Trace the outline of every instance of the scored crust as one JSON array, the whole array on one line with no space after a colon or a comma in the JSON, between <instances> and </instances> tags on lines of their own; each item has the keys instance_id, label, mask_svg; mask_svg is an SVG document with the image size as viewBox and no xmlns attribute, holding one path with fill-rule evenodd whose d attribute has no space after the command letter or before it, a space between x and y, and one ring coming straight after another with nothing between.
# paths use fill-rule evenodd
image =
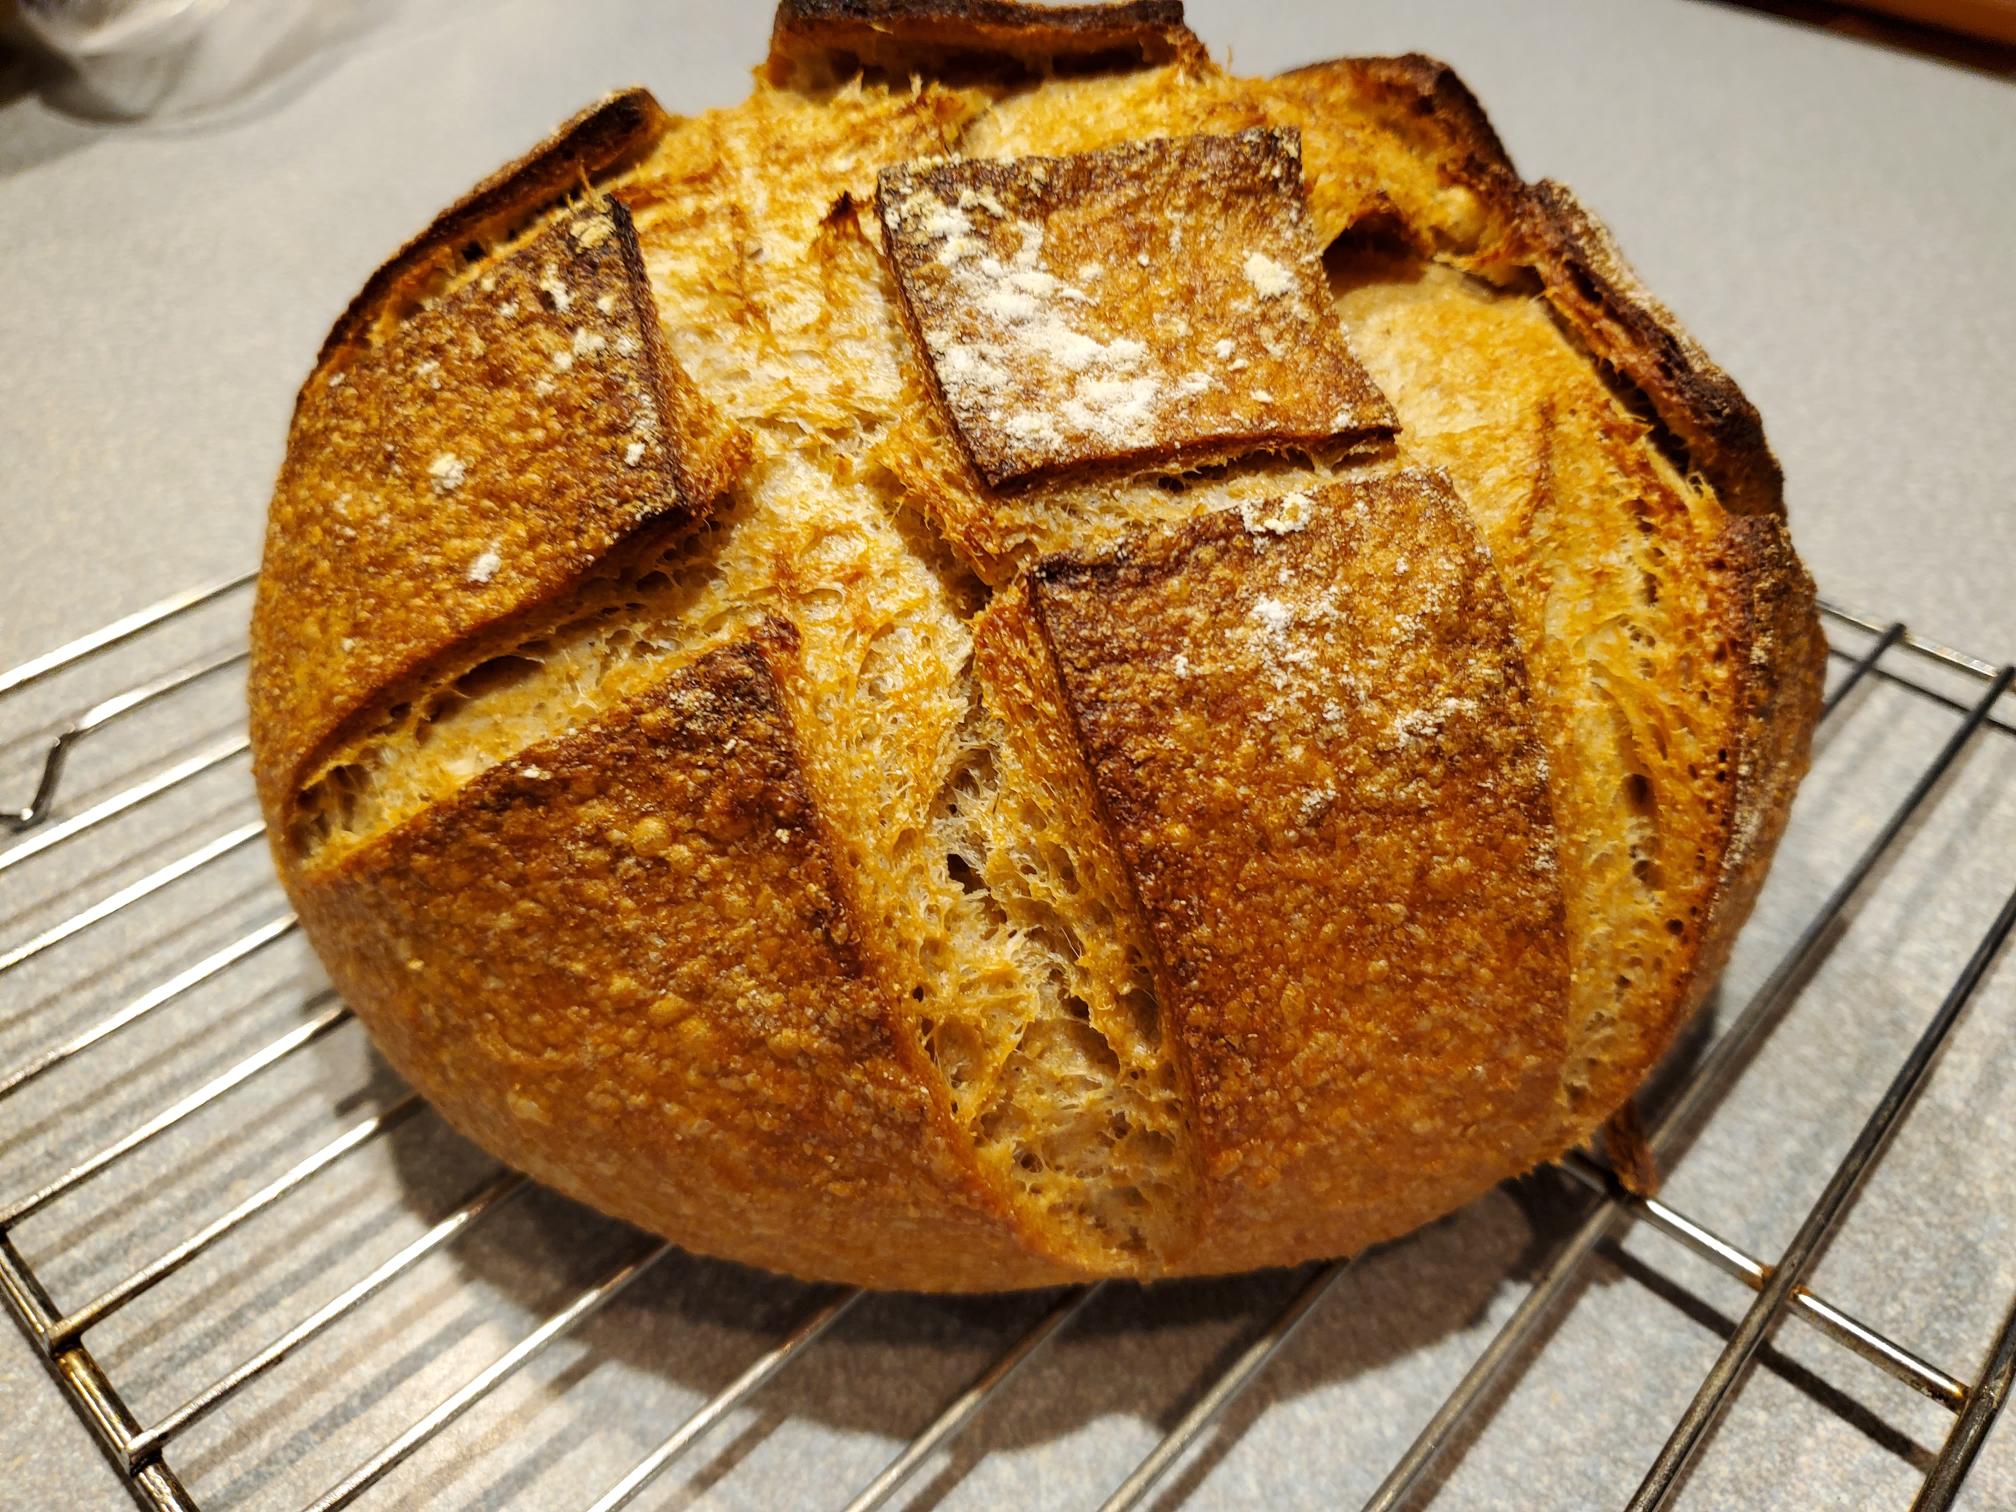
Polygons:
<instances>
[{"instance_id":1,"label":"scored crust","mask_svg":"<svg viewBox=\"0 0 2016 1512\"><path fill-rule=\"evenodd\" d=\"M746 106L675 122L639 93L588 115L451 210L366 286L305 389L274 510L254 637L254 757L283 875L330 970L399 1069L490 1149L569 1192L711 1254L862 1284L966 1289L1225 1270L1349 1251L1412 1226L1588 1134L1637 1082L1727 957L1804 768L1824 651L1754 410L1625 269L1606 233L1553 187L1523 184L1461 82L1424 58L1338 62L1263 81L1215 69L1170 4L1053 8L967 0L787 0L767 73ZM1300 132L1306 220L1327 256L1326 309L1402 424L1391 449L1317 454L1140 452L983 476L931 371L928 321L906 332L903 240L860 212L876 172L942 149L942 201L1013 186L1014 162L1254 130L1263 144ZM436 390L384 360L376 425L481 437L524 494L459 499L405 459L367 478L389 526L380 558L342 532L331 487L364 453L309 401L436 317L490 340L516 256L604 201L636 211L637 340L662 339L664 392L694 420L653 505L629 493L594 423L528 445L544 418L512 409L552 370L504 345L464 369L497 408L429 419ZM361 750L411 766L426 722L388 738L373 722L453 680L462 766L327 845L293 844L305 783ZM490 598L471 584L455 509L503 504L551 575ZM476 662L516 681L508 710Z\"/></svg>"},{"instance_id":2,"label":"scored crust","mask_svg":"<svg viewBox=\"0 0 2016 1512\"><path fill-rule=\"evenodd\" d=\"M1315 115L1306 131L1325 137L1324 106L1343 96L1380 107L1433 171L1429 176L1394 174L1416 192L1395 199L1343 175L1329 206L1318 205L1319 226L1335 234L1370 216L1384 229L1411 231L1423 252L1449 251L1465 265L1490 275L1521 267L1541 277L1546 295L1600 361L1614 366L1686 448L1687 462L1713 486L1725 507L1741 512L1783 512L1782 473L1766 442L1761 419L1749 399L1632 272L1610 232L1565 186L1550 180L1522 182L1476 97L1447 65L1415 53L1393 58L1335 60L1292 70L1274 82Z\"/></svg>"},{"instance_id":3,"label":"scored crust","mask_svg":"<svg viewBox=\"0 0 2016 1512\"><path fill-rule=\"evenodd\" d=\"M273 502L255 617L255 732L270 780L291 793L350 724L372 713L434 658L557 597L634 542L640 531L684 528L704 517L746 461L747 447L666 353L631 219L622 205L586 206L502 254L471 265L464 282L372 334L336 348L301 391L289 454Z\"/></svg>"},{"instance_id":4,"label":"scored crust","mask_svg":"<svg viewBox=\"0 0 2016 1512\"><path fill-rule=\"evenodd\" d=\"M1297 135L1272 129L1133 144L1072 157L933 163L884 170L877 193L888 253L910 329L968 455L992 488L1087 464L1201 464L1261 448L1356 440L1391 431L1393 414L1344 344L1329 310L1319 257L1304 211Z\"/></svg>"},{"instance_id":5,"label":"scored crust","mask_svg":"<svg viewBox=\"0 0 2016 1512\"><path fill-rule=\"evenodd\" d=\"M858 946L860 927L798 754L788 695L796 637L775 623L697 660L595 723L534 746L295 888L302 918L351 1001L369 1005L378 1043L455 1124L515 1165L570 1194L719 1254L810 1275L872 1271L890 1285L1041 1284L1061 1275L1025 1249L950 1134L930 1072L908 1052Z\"/></svg>"},{"instance_id":6,"label":"scored crust","mask_svg":"<svg viewBox=\"0 0 2016 1512\"><path fill-rule=\"evenodd\" d=\"M1713 483L1724 506L1741 513L1784 513L1782 471L1765 442L1761 417L1740 389L1645 288L1624 260L1611 234L1564 185L1544 179L1531 188L1527 239L1535 265L1546 281L1550 299L1567 311L1584 341L1650 398L1661 420L1676 432L1691 464Z\"/></svg>"},{"instance_id":7,"label":"scored crust","mask_svg":"<svg viewBox=\"0 0 2016 1512\"><path fill-rule=\"evenodd\" d=\"M526 155L494 172L441 213L372 275L327 335L318 359L318 370L338 348L360 340L406 296L449 274L470 245L484 246L504 237L533 211L641 158L669 127L670 119L649 91L634 87L613 92L575 115Z\"/></svg>"},{"instance_id":8,"label":"scored crust","mask_svg":"<svg viewBox=\"0 0 2016 1512\"><path fill-rule=\"evenodd\" d=\"M1444 479L1433 473L1401 473L1202 518L1095 558L1045 558L1026 578L1031 622L1057 664L1063 707L1026 715L1060 719L1073 731L1159 952L1161 996L1192 1092L1188 1115L1202 1173L1198 1241L1185 1266L1220 1271L1348 1252L1406 1229L1559 1150L1569 1137L1557 1098L1566 1046L1567 954L1542 744L1534 732L1513 618L1489 557Z\"/></svg>"},{"instance_id":9,"label":"scored crust","mask_svg":"<svg viewBox=\"0 0 2016 1512\"><path fill-rule=\"evenodd\" d=\"M1360 225L1514 290L1530 278L1593 375L1611 388L1622 409L1598 419L1586 400L1541 403L1528 461L1491 456L1484 428L1427 440L1425 455L1455 466L1474 511L1489 519L1487 476L1506 465L1527 472L1511 488L1517 543L1500 530L1493 548L1517 556L1558 486L1550 456L1564 427L1596 425L1611 450L1635 421L1647 434L1625 469L1645 498L1626 497L1617 526L1645 530L1644 501L1661 497L1691 511L1701 484L1717 510L1778 520L1777 529L1735 529L1741 520L1695 532L1693 580L1675 583L1692 602L1691 641L1656 651L1673 673L1702 658L1721 676L1713 702L1729 716L1723 737L1672 763L1667 734L1631 730L1620 739L1625 798L1636 808L1649 765L1669 764L1659 789L1680 789L1693 816L1677 824L1672 804L1657 819L1680 829L1692 900L1664 924L1677 934L1652 974L1641 963L1646 933L1601 931L1610 944L1591 958L1617 963L1621 1001L1605 1007L1594 979L1577 988L1592 1059L1583 1074L1587 1107L1614 1106L1656 1060L1711 985L1755 896L1806 766L1824 680L1825 644L1818 625L1813 586L1783 534L1782 476L1753 405L1631 273L1609 232L1559 185L1523 183L1471 91L1444 64L1412 54L1395 59L1335 60L1281 76L1311 154L1352 148L1352 131L1314 110L1347 99L1407 143L1428 172L1399 173L1388 151L1367 152L1400 192L1367 196L1361 182L1339 197ZM1565 643L1598 622L1592 594L1581 619L1548 608L1584 597L1586 588L1532 578L1528 643L1539 681L1557 686L1557 793L1578 788L1588 797L1574 831L1588 835L1617 757L1591 768L1559 738L1639 651L1613 658L1593 682L1563 666ZM1655 712L1672 691L1653 678L1635 706ZM1633 840L1632 870L1669 865L1675 857L1642 855ZM1646 545L1654 577L1668 544L1655 535ZM1517 345L1499 350L1497 363L1523 369ZM1591 875L1578 891L1593 896L1606 886ZM1554 619L1552 635L1539 628L1544 610Z\"/></svg>"}]
</instances>

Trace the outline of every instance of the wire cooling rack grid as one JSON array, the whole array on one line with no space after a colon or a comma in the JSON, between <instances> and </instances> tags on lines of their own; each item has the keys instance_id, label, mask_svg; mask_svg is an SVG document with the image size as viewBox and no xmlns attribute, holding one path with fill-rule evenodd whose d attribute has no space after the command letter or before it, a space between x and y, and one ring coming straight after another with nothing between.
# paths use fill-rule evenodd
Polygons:
<instances>
[{"instance_id":1,"label":"wire cooling rack grid","mask_svg":"<svg viewBox=\"0 0 2016 1512\"><path fill-rule=\"evenodd\" d=\"M402 1501L395 1472L469 1412L511 1413L513 1381L657 1266L702 1263L538 1192L437 1127L397 1167L400 1190L345 1181L359 1151L392 1144L435 1120L366 1050L315 1065L351 1017L306 965L284 963L296 926L261 870L262 828L248 813L238 692L247 575L182 592L0 675L1 770L26 802L0 811L0 916L36 921L0 950L0 1113L56 1086L57 1104L0 1125L0 1285L13 1316L142 1505L163 1510L258 1500L261 1464L372 1416L376 1382L454 1371L430 1391L431 1409L398 1417L306 1506L344 1508L382 1483ZM1885 1151L2016 922L2012 892L1964 959L1949 960L1887 1085L1843 1089L1867 1118L1782 1251L1755 1255L1678 1207L1625 1194L1605 1165L1578 1153L1548 1177L1579 1195L1554 1194L1526 1291L1365 1503L1376 1510L1419 1504L1486 1423L1567 1308L1599 1249L1613 1253L1630 1227L1656 1233L1755 1292L1634 1493L1617 1486L1633 1509L1666 1506L1786 1316L1945 1409L1943 1445L1904 1456L1924 1475L1915 1506L1952 1505L2016 1374L2016 1305L2001 1320L1985 1361L1939 1360L1878 1329L1807 1285L1824 1248ZM940 1309L916 1328L928 1344L949 1329L981 1368L936 1396L915 1435L860 1484L831 1483L828 1501L861 1512L905 1495L931 1502L973 1469L960 1436L1053 1339L1138 1291L1096 1285L1039 1298L1003 1333L997 1309L806 1287L714 1267L712 1292L673 1318L675 1346L743 1351L630 1470L578 1500L600 1512L626 1505L698 1444L725 1429L853 1309ZM1944 737L1830 878L1817 908L1767 944L1773 961L1714 1036L1654 1085L1651 1142L1670 1164L1696 1139L1972 752L2015 731L2005 699L2016 668L1992 665L1878 620L1826 605L1833 662L1822 740L1878 687L1942 717ZM1351 1264L1226 1284L1232 1312L1255 1308L1160 1420L1163 1432L1103 1498L1110 1512L1193 1489L1201 1450L1236 1426L1232 1407L1314 1312L1353 1288ZM431 1332L427 1298L401 1301L426 1261L515 1220L522 1226L503 1244L543 1299L513 1331ZM216 1343L178 1338L202 1294L94 1350L148 1296L194 1268L264 1343L216 1361ZM240 1424L202 1454L203 1496L169 1465L186 1433L216 1416ZM138 1417L106 1361L130 1356L175 1405ZM176 1021L183 1027L113 1075L90 1075L92 1055ZM225 1137L178 1156L172 1144L215 1108L234 1114ZM83 976L62 974L65 946L94 937L116 948ZM178 892L209 881L199 917L160 918ZM755 1346L709 1335L720 1313L741 1309ZM242 1253L247 1230L284 1221L301 1210L280 1241ZM294 1440L261 1441L260 1422L284 1403ZM399 1220L342 1228L375 1195ZM69 1225L37 1244L21 1228L60 1213ZM479 1499L509 1500L522 1485L500 1470ZM223 1179L228 1205L192 1194L196 1175ZM1177 1339L1149 1321L1133 1341L1150 1352ZM328 1089L336 1064L364 1084L347 1098ZM731 1444L706 1473L731 1476L741 1450Z\"/></svg>"}]
</instances>

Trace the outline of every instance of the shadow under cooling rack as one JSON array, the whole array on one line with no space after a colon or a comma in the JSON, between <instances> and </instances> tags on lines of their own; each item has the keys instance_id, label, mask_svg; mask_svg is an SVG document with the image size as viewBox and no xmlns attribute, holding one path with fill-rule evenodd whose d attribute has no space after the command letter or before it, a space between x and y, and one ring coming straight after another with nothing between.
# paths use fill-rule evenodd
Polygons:
<instances>
[{"instance_id":1,"label":"shadow under cooling rack","mask_svg":"<svg viewBox=\"0 0 2016 1512\"><path fill-rule=\"evenodd\" d=\"M1674 1264L1732 1278L1754 1295L1736 1318L1703 1303L1713 1355L1654 1349L1673 1405L1623 1480L1605 1466L1610 1499L1652 1509L1678 1496L1759 1364L1851 1421L1917 1481L1916 1506L1948 1507L1968 1474L2016 1371L2016 1313L1993 1266L1931 1335L1894 1337L1819 1289L1822 1258L2016 925L2015 892L1945 951L1926 931L1939 879L1981 868L1999 889L2016 848L1968 812L1930 865L1903 876L1898 861L1974 759L2008 734L2011 671L1917 637L1898 624L1826 607L1834 660L1815 774L1799 804L1816 838L1787 849L1713 1011L1652 1087L1650 1140L1675 1172L1670 1201L1631 1197L1602 1163L1578 1154L1409 1241L1300 1272L1145 1290L1112 1284L1012 1299L905 1298L799 1285L703 1261L558 1201L459 1141L373 1057L311 963L269 875L245 776L240 693L245 576L183 592L1 675L0 786L0 918L0 1288L15 1319L142 1505L348 1505L384 1482L403 1499L554 1504L560 1486L597 1512L625 1505L705 1444L716 1450L680 1494L725 1498L767 1440L786 1446L792 1499L840 1506L931 1505L984 1483L983 1497L1130 1508L1198 1493L1266 1423L1258 1398L1295 1406L1277 1357L1310 1319L1361 1308L1389 1315L1397 1287L1450 1292L1447 1324L1391 1333L1352 1367L1381 1459L1337 1468L1258 1457L1235 1484L1254 1500L1398 1509L1449 1491L1600 1265L1616 1271L1653 1234ZM1788 1132L1764 1163L1715 1153L1723 1108L1836 955L1852 924L1919 989L1883 1024L1817 1050L1815 1159ZM1940 1425L1922 1446L1827 1373L1849 1354L1908 1389ZM1097 1344L1068 1375L1104 1413L1030 1403L1031 1365L1076 1340ZM593 1422L544 1427L540 1404L589 1387L607 1366L623 1389L599 1392ZM1797 1194L1774 1220L1748 1221L1734 1189ZM1986 1208L1959 1193L1933 1205L1964 1241ZM1826 749L1856 712L1881 722L1837 754ZM1437 1376L1431 1395L1387 1378L1415 1365ZM465 1414L499 1419L470 1453ZM1726 1234L1777 1228L1756 1253ZM624 1294L651 1303L608 1325ZM1394 1420L1400 1397L1428 1408Z\"/></svg>"}]
</instances>

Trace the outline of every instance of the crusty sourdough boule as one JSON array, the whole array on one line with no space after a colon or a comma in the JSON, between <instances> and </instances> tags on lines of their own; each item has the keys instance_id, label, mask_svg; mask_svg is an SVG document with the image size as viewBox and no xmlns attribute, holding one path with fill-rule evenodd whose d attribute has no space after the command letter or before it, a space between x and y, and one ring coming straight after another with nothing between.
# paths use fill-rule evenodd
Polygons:
<instances>
[{"instance_id":1,"label":"crusty sourdough boule","mask_svg":"<svg viewBox=\"0 0 2016 1512\"><path fill-rule=\"evenodd\" d=\"M335 328L301 393L272 510L254 622L252 706L257 775L281 873L325 965L396 1067L475 1140L547 1183L698 1250L812 1277L945 1290L1216 1272L1346 1253L1407 1230L1587 1138L1626 1098L1712 981L1753 898L1806 761L1825 655L1756 411L1624 266L1606 232L1559 185L1522 183L1463 85L1423 58L1340 61L1256 81L1222 71L1164 1L1043 8L990 0L784 0L768 65L740 106L674 119L641 90L610 96L449 210L375 275Z\"/></svg>"}]
</instances>

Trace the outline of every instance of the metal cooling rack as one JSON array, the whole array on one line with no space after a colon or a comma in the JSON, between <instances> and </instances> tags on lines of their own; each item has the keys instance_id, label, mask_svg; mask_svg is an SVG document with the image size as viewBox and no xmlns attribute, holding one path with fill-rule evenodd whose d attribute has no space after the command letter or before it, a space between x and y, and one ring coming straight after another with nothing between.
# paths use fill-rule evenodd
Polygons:
<instances>
[{"instance_id":1,"label":"metal cooling rack","mask_svg":"<svg viewBox=\"0 0 2016 1512\"><path fill-rule=\"evenodd\" d=\"M2016 1304L2004 1318L1986 1361L1964 1378L1817 1296L1803 1281L1863 1180L1877 1162L2016 921L2013 892L1968 957L1787 1248L1766 1261L1664 1202L1630 1196L1597 1160L1572 1154L1558 1174L1589 1193L1548 1247L1531 1288L1366 1504L1384 1512L1430 1490L1429 1472L1505 1389L1513 1362L1537 1343L1599 1246L1633 1222L1660 1233L1757 1293L1628 1505L1664 1507L1773 1328L1788 1315L1950 1411L1953 1421L1914 1505L1950 1506L2016 1374ZM189 1387L179 1406L143 1424L86 1337L143 1295L221 1245L256 1216L294 1201L354 1154L428 1112L412 1092L398 1093L110 1286L58 1302L17 1238L17 1225L56 1204L89 1204L93 1180L226 1096L255 1097L277 1067L345 1025L350 1013L325 992L308 997L309 1016L197 1086L141 1087L159 1109L62 1169L17 1169L12 1146L0 1144L0 1284L12 1314L140 1503L155 1509L193 1509L199 1502L168 1461L185 1429L248 1400L252 1383L280 1371L305 1344L396 1300L402 1275L491 1220L526 1192L524 1177L495 1168L440 1219L211 1380ZM0 675L0 699L16 713L89 669L127 685L75 716L39 726L32 713L1 749L29 744L32 797L0 815L0 828L22 836L0 850L0 878L35 863L47 877L46 897L90 896L88 905L0 950L0 993L17 970L259 843L258 822L235 822L108 892L103 867L82 879L64 861L88 835L99 845L247 750L236 732L166 760L74 813L63 804L66 763L98 732L211 686L245 659L241 642L144 676L132 671L195 616L232 614L239 625L250 574L177 594ZM1649 1131L1654 1152L1679 1152L1801 990L1822 947L1845 926L1874 875L1971 743L2015 730L1999 705L2016 674L1879 620L1825 605L1836 672L1823 717L1832 717L1860 684L1880 681L1961 715L1950 734L1728 1026L1668 1093ZM326 1510L350 1505L673 1252L668 1244L632 1238L626 1252L307 1504ZM1304 1271L1287 1304L1230 1352L1184 1414L1104 1501L1105 1512L1140 1506L1328 1296L1351 1287L1348 1261ZM593 1512L620 1508L811 1350L862 1294L808 1287L773 1340L592 1503ZM263 921L0 1073L0 1104L176 1001L200 995L295 932L295 920L267 904ZM1102 1286L1062 1292L864 1486L835 1486L832 1500L858 1512L883 1505L972 1422L1017 1371L1101 1298ZM338 1390L334 1380L296 1380L295 1393ZM1974 696L1955 697L1937 684L1956 677ZM73 1009L96 977L62 997Z\"/></svg>"}]
</instances>

